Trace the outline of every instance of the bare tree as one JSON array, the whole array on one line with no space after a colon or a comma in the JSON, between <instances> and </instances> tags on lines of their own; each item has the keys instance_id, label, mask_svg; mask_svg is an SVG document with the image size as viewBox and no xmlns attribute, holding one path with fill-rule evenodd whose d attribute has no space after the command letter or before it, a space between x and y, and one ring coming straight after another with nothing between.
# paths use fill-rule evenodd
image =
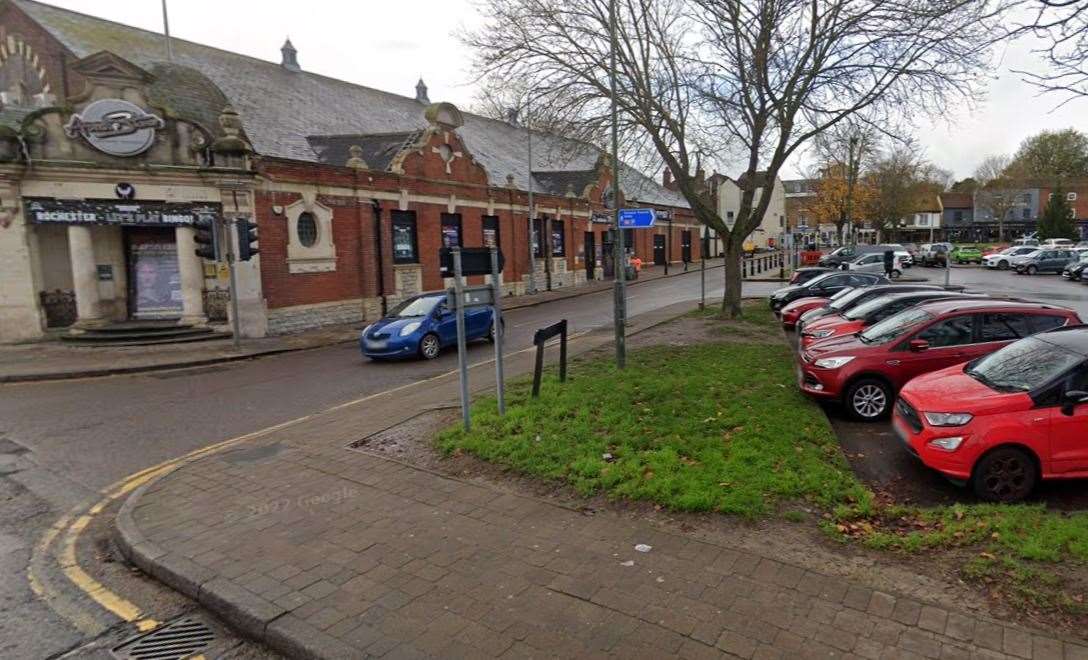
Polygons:
<instances>
[{"instance_id":1,"label":"bare tree","mask_svg":"<svg viewBox=\"0 0 1088 660\"><path fill-rule=\"evenodd\" d=\"M740 262L744 240L760 224L772 195L755 195L760 185L774 181L786 160L820 134L850 118L864 114L873 123L890 126L919 112L937 112L975 97L990 56L983 44L1012 0L615 0L619 38L616 71L616 93L623 158L638 160L650 157L663 161L698 220L716 231L726 246L724 313L740 316ZM539 92L537 104L566 125L581 127L579 137L599 143L609 120L610 76L610 0L480 0L488 23L464 38L475 50L480 76L515 81ZM719 215L695 175L699 159L724 171L735 171L743 184L739 212L731 229Z\"/></svg>"},{"instance_id":2,"label":"bare tree","mask_svg":"<svg viewBox=\"0 0 1088 660\"><path fill-rule=\"evenodd\" d=\"M975 195L975 210L986 210L991 213L998 225L999 241L1005 241L1005 223L1011 213L1019 206L1023 191L1009 171L1012 160L1008 155L987 155L976 169L975 178L980 185Z\"/></svg>"},{"instance_id":3,"label":"bare tree","mask_svg":"<svg viewBox=\"0 0 1088 660\"><path fill-rule=\"evenodd\" d=\"M1088 4L1080 0L1032 0L1031 19L1025 24L1019 25L1012 31L1013 35L1027 33L1032 34L1044 40L1045 46L1037 50L1048 66L1048 71L1044 73L1020 71L1028 82L1048 93L1054 93L1065 97L1061 104L1088 96Z\"/></svg>"},{"instance_id":4,"label":"bare tree","mask_svg":"<svg viewBox=\"0 0 1088 660\"><path fill-rule=\"evenodd\" d=\"M823 172L832 172L841 177L843 190L839 198L842 202L834 219L838 235L842 237L844 226L854 221L854 213L859 210L857 200L867 196L858 194L859 183L863 168L869 165L879 148L879 137L877 129L863 121L861 117L851 117L831 127L814 138L813 151L821 163L820 168Z\"/></svg>"}]
</instances>

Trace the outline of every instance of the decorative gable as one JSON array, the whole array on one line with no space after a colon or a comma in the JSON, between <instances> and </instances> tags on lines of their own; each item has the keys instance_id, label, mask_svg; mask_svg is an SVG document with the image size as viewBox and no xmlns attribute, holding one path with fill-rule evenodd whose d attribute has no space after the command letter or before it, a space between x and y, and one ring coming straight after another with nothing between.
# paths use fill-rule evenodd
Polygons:
<instances>
[{"instance_id":1,"label":"decorative gable","mask_svg":"<svg viewBox=\"0 0 1088 660\"><path fill-rule=\"evenodd\" d=\"M100 51L78 61L72 66L73 70L90 81L112 85L124 83L144 85L149 84L154 80L154 76L138 66L108 51Z\"/></svg>"}]
</instances>

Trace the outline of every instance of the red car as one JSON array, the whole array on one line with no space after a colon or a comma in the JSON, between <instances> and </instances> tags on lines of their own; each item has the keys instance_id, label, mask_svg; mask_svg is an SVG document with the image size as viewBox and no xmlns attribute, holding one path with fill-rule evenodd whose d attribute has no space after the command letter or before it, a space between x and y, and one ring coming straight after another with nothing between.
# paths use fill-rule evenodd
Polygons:
<instances>
[{"instance_id":1,"label":"red car","mask_svg":"<svg viewBox=\"0 0 1088 660\"><path fill-rule=\"evenodd\" d=\"M937 289L899 293L886 293L840 313L824 316L810 323L806 323L800 337L800 348L807 348L815 343L829 338L854 334L903 310L924 302L945 298L980 297Z\"/></svg>"},{"instance_id":2,"label":"red car","mask_svg":"<svg viewBox=\"0 0 1088 660\"><path fill-rule=\"evenodd\" d=\"M1038 479L1088 478L1088 404L1088 371L1088 326L1062 328L1023 339L979 359L922 376L905 385L895 406L893 428L908 449L925 464L957 482L968 483L983 500L1009 502L1023 499L1032 491Z\"/></svg>"},{"instance_id":3,"label":"red car","mask_svg":"<svg viewBox=\"0 0 1088 660\"><path fill-rule=\"evenodd\" d=\"M826 306L831 301L845 296L854 289L849 288L841 291L831 298L819 297L806 297L798 299L785 305L780 311L780 318L783 326L787 328L795 327L800 317L810 310L817 309Z\"/></svg>"},{"instance_id":4,"label":"red car","mask_svg":"<svg viewBox=\"0 0 1088 660\"><path fill-rule=\"evenodd\" d=\"M798 376L802 391L815 398L843 403L851 416L863 421L874 421L889 413L897 391L914 377L984 356L1020 338L1064 325L1081 323L1079 317L1072 310L1038 303L990 300L957 300L928 302L909 308L854 335L825 339L798 353Z\"/></svg>"},{"instance_id":5,"label":"red car","mask_svg":"<svg viewBox=\"0 0 1088 660\"><path fill-rule=\"evenodd\" d=\"M808 324L826 316L840 315L855 307L868 302L873 299L895 293L901 293L917 291L937 291L942 292L960 290L964 287L944 287L936 285L910 284L900 284L875 284L870 286L854 288L848 293L828 301L824 306L811 309L801 315L796 324L797 331L803 331Z\"/></svg>"}]
</instances>

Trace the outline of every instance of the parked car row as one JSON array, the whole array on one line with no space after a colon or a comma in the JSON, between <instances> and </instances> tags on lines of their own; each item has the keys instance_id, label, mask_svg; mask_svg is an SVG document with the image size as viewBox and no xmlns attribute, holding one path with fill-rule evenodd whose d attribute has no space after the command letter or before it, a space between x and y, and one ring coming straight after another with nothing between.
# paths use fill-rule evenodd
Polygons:
<instances>
[{"instance_id":1,"label":"parked car row","mask_svg":"<svg viewBox=\"0 0 1088 660\"><path fill-rule=\"evenodd\" d=\"M897 285L881 277L867 283L831 279L853 274L830 271L772 295L771 304L786 327L796 327L798 334L797 375L800 390L814 399L841 404L852 418L867 422L893 417L893 428L909 452L957 483L969 484L979 497L993 501L1014 501L1027 497L1039 479L1088 477L1088 444L1073 439L1088 436L1088 328L1073 310L1050 304L989 296L930 285Z\"/></svg>"}]
</instances>

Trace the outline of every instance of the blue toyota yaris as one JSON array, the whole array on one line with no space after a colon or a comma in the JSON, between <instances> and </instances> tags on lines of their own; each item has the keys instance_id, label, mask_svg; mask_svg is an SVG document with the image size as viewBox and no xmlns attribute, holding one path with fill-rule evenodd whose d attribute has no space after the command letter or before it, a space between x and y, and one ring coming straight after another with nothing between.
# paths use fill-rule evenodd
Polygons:
<instances>
[{"instance_id":1,"label":"blue toyota yaris","mask_svg":"<svg viewBox=\"0 0 1088 660\"><path fill-rule=\"evenodd\" d=\"M360 337L360 348L364 356L374 359L406 358L420 356L427 360L437 358L442 348L457 344L456 315L446 307L446 293L424 293L405 300L388 312L386 316L363 330ZM493 338L493 324L494 312L492 306L468 307L465 312L466 335L468 340Z\"/></svg>"}]
</instances>

